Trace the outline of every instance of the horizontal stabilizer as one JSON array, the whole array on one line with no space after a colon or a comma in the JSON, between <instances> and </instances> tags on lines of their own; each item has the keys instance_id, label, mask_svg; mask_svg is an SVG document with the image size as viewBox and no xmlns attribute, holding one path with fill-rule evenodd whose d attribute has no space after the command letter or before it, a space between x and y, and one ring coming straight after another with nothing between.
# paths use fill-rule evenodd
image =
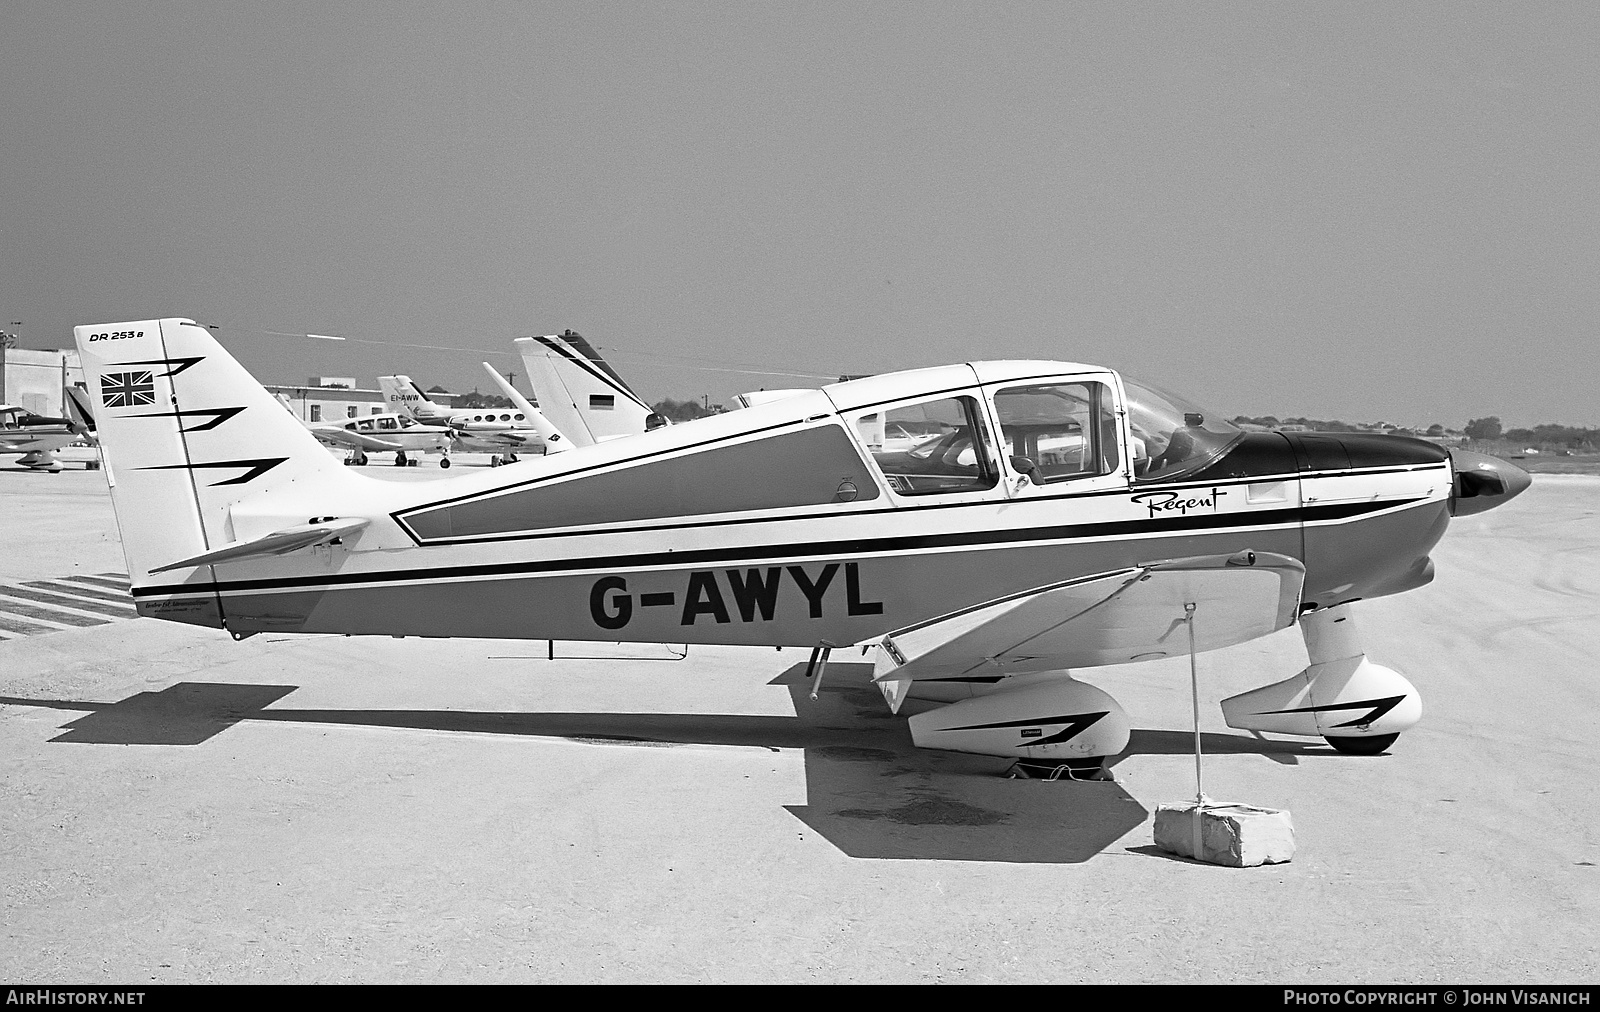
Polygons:
<instances>
[{"instance_id":1,"label":"horizontal stabilizer","mask_svg":"<svg viewBox=\"0 0 1600 1012\"><path fill-rule=\"evenodd\" d=\"M280 530L250 541L233 543L197 556L149 570L154 573L258 557L285 554L299 549L327 543L365 528L372 522L367 519L330 518L324 521L298 525Z\"/></svg>"},{"instance_id":2,"label":"horizontal stabilizer","mask_svg":"<svg viewBox=\"0 0 1600 1012\"><path fill-rule=\"evenodd\" d=\"M1193 603L1195 645L1198 652L1217 649L1270 633L1295 622L1305 569L1296 559L1269 553L1242 553L1161 561L1035 589L888 634L881 643L874 677L881 682L1016 674L1116 664L1184 654L1189 648L1185 606Z\"/></svg>"}]
</instances>

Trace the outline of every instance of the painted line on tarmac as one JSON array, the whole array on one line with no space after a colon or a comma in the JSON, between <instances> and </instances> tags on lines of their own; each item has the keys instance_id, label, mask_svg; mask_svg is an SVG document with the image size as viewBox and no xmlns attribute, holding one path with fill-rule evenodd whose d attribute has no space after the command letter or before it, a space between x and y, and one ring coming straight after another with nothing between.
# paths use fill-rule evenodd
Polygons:
<instances>
[{"instance_id":1,"label":"painted line on tarmac","mask_svg":"<svg viewBox=\"0 0 1600 1012\"><path fill-rule=\"evenodd\" d=\"M96 576L73 576L55 580L24 581L19 584L0 584L0 640L4 640L102 625L138 617L128 590L128 584L122 574L100 574Z\"/></svg>"},{"instance_id":2,"label":"painted line on tarmac","mask_svg":"<svg viewBox=\"0 0 1600 1012\"><path fill-rule=\"evenodd\" d=\"M133 600L129 591L125 590L120 592L95 589L63 581L50 580L52 581L26 581L21 586L57 593L68 594L83 598L122 604L133 607Z\"/></svg>"},{"instance_id":3,"label":"painted line on tarmac","mask_svg":"<svg viewBox=\"0 0 1600 1012\"><path fill-rule=\"evenodd\" d=\"M75 575L64 578L68 581L83 583L95 586L102 586L116 590L127 590L130 586L127 575L118 573L108 573L92 575Z\"/></svg>"},{"instance_id":4,"label":"painted line on tarmac","mask_svg":"<svg viewBox=\"0 0 1600 1012\"><path fill-rule=\"evenodd\" d=\"M104 601L78 598L37 590L25 590L21 588L0 585L0 597L24 600L39 603L66 607L92 613L120 618L130 618L137 617L137 613L129 598L126 604L112 603ZM6 607L5 603L0 602L0 607Z\"/></svg>"},{"instance_id":5,"label":"painted line on tarmac","mask_svg":"<svg viewBox=\"0 0 1600 1012\"><path fill-rule=\"evenodd\" d=\"M0 614L0 638L8 639L51 632L62 631L54 627L38 625L24 620Z\"/></svg>"}]
</instances>

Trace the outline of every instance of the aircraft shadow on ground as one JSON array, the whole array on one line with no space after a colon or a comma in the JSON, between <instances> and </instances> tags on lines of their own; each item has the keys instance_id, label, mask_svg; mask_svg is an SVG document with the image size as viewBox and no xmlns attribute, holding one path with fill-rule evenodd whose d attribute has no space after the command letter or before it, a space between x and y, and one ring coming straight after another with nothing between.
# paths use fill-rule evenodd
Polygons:
<instances>
[{"instance_id":1,"label":"aircraft shadow on ground","mask_svg":"<svg viewBox=\"0 0 1600 1012\"><path fill-rule=\"evenodd\" d=\"M1149 811L1115 782L1083 783L1004 779L1010 760L914 748L904 718L891 715L871 680L871 664L830 664L818 700L812 701L803 663L771 680L790 691L796 716L632 713L537 713L428 710L269 709L295 689L292 685L180 682L158 692L141 692L115 703L0 697L0 703L88 711L65 725L53 742L85 744L197 745L243 721L329 724L564 738L592 743L701 744L804 750L808 804L785 809L851 857L1076 864L1095 856L1148 818ZM1206 733L1202 746L1214 753L1256 753L1292 763L1299 754L1322 754L1323 747ZM1137 754L1186 754L1192 749L1192 734L1174 731L1135 731L1128 750L1115 761Z\"/></svg>"}]
</instances>

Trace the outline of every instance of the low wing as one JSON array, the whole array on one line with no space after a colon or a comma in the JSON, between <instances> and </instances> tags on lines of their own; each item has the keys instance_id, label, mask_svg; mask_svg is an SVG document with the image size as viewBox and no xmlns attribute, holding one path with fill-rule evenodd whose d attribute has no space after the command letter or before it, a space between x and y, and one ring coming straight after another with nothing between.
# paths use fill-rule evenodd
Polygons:
<instances>
[{"instance_id":1,"label":"low wing","mask_svg":"<svg viewBox=\"0 0 1600 1012\"><path fill-rule=\"evenodd\" d=\"M403 448L401 444L380 439L354 431L336 427L334 428L318 428L310 430L318 440L330 445L359 448L364 450L383 451L397 451Z\"/></svg>"},{"instance_id":2,"label":"low wing","mask_svg":"<svg viewBox=\"0 0 1600 1012\"><path fill-rule=\"evenodd\" d=\"M533 434L532 429L516 429L505 423L497 423L493 427L480 423L455 424L451 428L453 435L489 442L496 442L506 446L519 447L526 445Z\"/></svg>"},{"instance_id":3,"label":"low wing","mask_svg":"<svg viewBox=\"0 0 1600 1012\"><path fill-rule=\"evenodd\" d=\"M10 438L0 437L0 452L9 453L28 453L53 451L71 444L80 438L76 433L66 432L29 432L25 430L17 433L15 437Z\"/></svg>"},{"instance_id":4,"label":"low wing","mask_svg":"<svg viewBox=\"0 0 1600 1012\"><path fill-rule=\"evenodd\" d=\"M1196 650L1205 651L1232 645L1287 627L1295 621L1304 577L1304 565L1290 557L1269 553L1241 552L1230 555L1167 560L1035 589L890 633L882 641L874 677L880 682L1004 675L1117 664L1183 654L1189 647L1185 605L1193 603Z\"/></svg>"}]
</instances>

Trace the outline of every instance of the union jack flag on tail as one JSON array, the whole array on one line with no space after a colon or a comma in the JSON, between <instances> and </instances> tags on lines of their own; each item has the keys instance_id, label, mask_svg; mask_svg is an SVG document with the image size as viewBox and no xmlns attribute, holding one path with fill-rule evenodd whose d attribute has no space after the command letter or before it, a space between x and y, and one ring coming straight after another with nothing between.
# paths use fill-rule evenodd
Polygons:
<instances>
[{"instance_id":1,"label":"union jack flag on tail","mask_svg":"<svg viewBox=\"0 0 1600 1012\"><path fill-rule=\"evenodd\" d=\"M131 372L103 374L101 381L101 395L106 408L120 408L151 405L155 402L152 370Z\"/></svg>"}]
</instances>

